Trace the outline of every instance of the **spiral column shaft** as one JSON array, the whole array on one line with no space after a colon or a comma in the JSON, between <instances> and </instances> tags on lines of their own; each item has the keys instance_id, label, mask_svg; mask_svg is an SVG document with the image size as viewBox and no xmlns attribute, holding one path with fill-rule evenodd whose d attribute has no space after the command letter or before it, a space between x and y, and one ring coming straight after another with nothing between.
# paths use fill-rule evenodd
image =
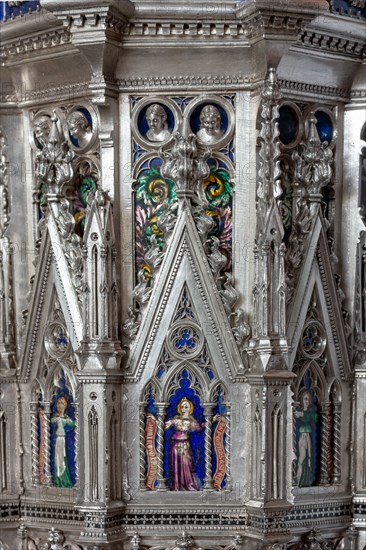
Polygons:
<instances>
[{"instance_id":1,"label":"spiral column shaft","mask_svg":"<svg viewBox=\"0 0 366 550\"><path fill-rule=\"evenodd\" d=\"M161 404L157 404L158 415L157 428L157 470L158 490L166 490L166 481L164 477L164 463L163 459L164 451L164 427L165 415L166 403Z\"/></svg>"},{"instance_id":2,"label":"spiral column shaft","mask_svg":"<svg viewBox=\"0 0 366 550\"><path fill-rule=\"evenodd\" d=\"M333 483L339 483L341 479L341 403L334 404L334 437L333 441L334 447L334 452L333 457L334 461L333 478Z\"/></svg>"},{"instance_id":3,"label":"spiral column shaft","mask_svg":"<svg viewBox=\"0 0 366 550\"><path fill-rule=\"evenodd\" d=\"M226 426L226 446L225 450L226 458L226 484L225 489L231 489L231 412L230 407L227 407L226 418L227 423Z\"/></svg>"},{"instance_id":4,"label":"spiral column shaft","mask_svg":"<svg viewBox=\"0 0 366 550\"><path fill-rule=\"evenodd\" d=\"M203 407L204 408L205 422L205 439L204 443L205 451L205 474L204 489L210 489L213 487L212 472L212 410L213 406L209 403L205 403Z\"/></svg>"},{"instance_id":5,"label":"spiral column shaft","mask_svg":"<svg viewBox=\"0 0 366 550\"><path fill-rule=\"evenodd\" d=\"M145 484L146 480L146 459L145 436L145 411L146 403L142 403L139 408L139 429L140 451L139 471L140 485L140 489L144 489L146 488Z\"/></svg>"},{"instance_id":6,"label":"spiral column shaft","mask_svg":"<svg viewBox=\"0 0 366 550\"><path fill-rule=\"evenodd\" d=\"M31 454L32 476L32 483L36 485L40 484L39 457L38 430L38 415L37 413L38 403L30 403L31 417Z\"/></svg>"},{"instance_id":7,"label":"spiral column shaft","mask_svg":"<svg viewBox=\"0 0 366 550\"><path fill-rule=\"evenodd\" d=\"M329 402L322 402L321 417L322 421L321 428L321 452L320 475L320 484L325 485L329 483L328 474L328 457L330 449L329 448L329 434L330 430L329 419Z\"/></svg>"},{"instance_id":8,"label":"spiral column shaft","mask_svg":"<svg viewBox=\"0 0 366 550\"><path fill-rule=\"evenodd\" d=\"M45 484L49 485L52 481L51 475L50 458L50 414L51 410L50 403L45 403L44 406L44 476Z\"/></svg>"}]
</instances>

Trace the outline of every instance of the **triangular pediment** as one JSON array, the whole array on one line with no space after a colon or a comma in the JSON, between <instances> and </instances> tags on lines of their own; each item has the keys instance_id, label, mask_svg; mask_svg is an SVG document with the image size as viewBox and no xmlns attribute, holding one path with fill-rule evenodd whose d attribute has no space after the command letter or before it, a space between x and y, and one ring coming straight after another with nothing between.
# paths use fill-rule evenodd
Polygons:
<instances>
[{"instance_id":1,"label":"triangular pediment","mask_svg":"<svg viewBox=\"0 0 366 550\"><path fill-rule=\"evenodd\" d=\"M351 372L348 350L349 346L345 329L340 302L338 296L324 224L319 213L314 223L309 237L299 278L288 319L288 329L287 329L290 354L289 364L292 369L306 319L308 308L314 292L317 297L317 306L319 310L319 316L323 322L326 333L328 355L334 370L343 378L348 378Z\"/></svg>"},{"instance_id":2,"label":"triangular pediment","mask_svg":"<svg viewBox=\"0 0 366 550\"><path fill-rule=\"evenodd\" d=\"M73 351L79 349L82 338L83 330L80 308L72 283L68 267L63 253L60 239L54 218L50 214L44 231L35 273L31 299L29 306L26 324L24 328L20 369L21 377L26 380L31 376L36 376L39 364L39 358L43 356L45 337L51 321L50 315L56 300L59 303L67 333Z\"/></svg>"},{"instance_id":3,"label":"triangular pediment","mask_svg":"<svg viewBox=\"0 0 366 550\"><path fill-rule=\"evenodd\" d=\"M233 380L244 372L244 366L231 328L227 317L197 230L189 208L185 207L180 215L158 275L135 345L132 349L126 369L127 377L136 380L150 376L158 361L166 336L175 317L180 299L185 288L188 289L191 305L197 317L196 323L200 326L203 338L206 343L219 377Z\"/></svg>"}]
</instances>

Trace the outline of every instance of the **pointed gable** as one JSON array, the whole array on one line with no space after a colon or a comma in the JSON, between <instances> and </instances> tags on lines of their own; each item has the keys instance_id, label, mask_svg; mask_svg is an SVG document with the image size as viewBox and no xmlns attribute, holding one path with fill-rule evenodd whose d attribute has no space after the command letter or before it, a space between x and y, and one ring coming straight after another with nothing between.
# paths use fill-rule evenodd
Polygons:
<instances>
[{"instance_id":1,"label":"pointed gable","mask_svg":"<svg viewBox=\"0 0 366 550\"><path fill-rule=\"evenodd\" d=\"M71 344L74 351L79 348L82 337L82 321L77 296L73 287L69 270L62 248L60 237L52 211L50 211L48 216L37 263L32 292L23 339L23 350L20 368L22 378L27 379L38 370L39 358L42 354L45 333L50 322L49 314L56 297L60 305Z\"/></svg>"},{"instance_id":2,"label":"pointed gable","mask_svg":"<svg viewBox=\"0 0 366 550\"><path fill-rule=\"evenodd\" d=\"M303 263L288 319L288 333L290 352L290 366L293 366L300 340L302 335L308 309L313 293L316 292L319 311L319 316L322 320L326 331L326 337L328 345L328 352L334 369L338 372L342 378L347 379L351 372L347 338L340 304L338 299L336 286L326 234L320 211L317 216L308 239L307 248L305 254L305 259Z\"/></svg>"},{"instance_id":3,"label":"pointed gable","mask_svg":"<svg viewBox=\"0 0 366 550\"><path fill-rule=\"evenodd\" d=\"M212 357L221 357L216 366L218 377L227 377L232 380L244 372L244 366L229 323L203 247L189 208L185 205L183 207L157 278L140 331L126 368L127 377L134 380L150 376L159 359L166 336L172 323L176 321L184 289L188 288L191 310L196 318L195 322L200 328L202 341L206 342Z\"/></svg>"}]
</instances>

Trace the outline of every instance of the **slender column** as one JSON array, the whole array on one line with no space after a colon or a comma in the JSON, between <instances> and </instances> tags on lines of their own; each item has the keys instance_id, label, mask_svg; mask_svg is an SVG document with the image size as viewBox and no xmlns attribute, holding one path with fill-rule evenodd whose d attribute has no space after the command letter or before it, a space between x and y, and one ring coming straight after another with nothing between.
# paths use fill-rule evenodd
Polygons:
<instances>
[{"instance_id":1,"label":"slender column","mask_svg":"<svg viewBox=\"0 0 366 550\"><path fill-rule=\"evenodd\" d=\"M139 409L139 428L140 450L140 461L139 465L140 475L140 489L144 490L146 487L145 483L146 479L146 459L145 436L145 413L146 403L141 403Z\"/></svg>"},{"instance_id":2,"label":"slender column","mask_svg":"<svg viewBox=\"0 0 366 550\"><path fill-rule=\"evenodd\" d=\"M204 444L205 448L205 474L204 489L213 489L212 468L212 413L213 405L210 403L204 403L203 405L205 420L205 440Z\"/></svg>"},{"instance_id":3,"label":"slender column","mask_svg":"<svg viewBox=\"0 0 366 550\"><path fill-rule=\"evenodd\" d=\"M4 411L0 410L0 492L5 490L7 487L7 463L6 442L6 419Z\"/></svg>"},{"instance_id":4,"label":"slender column","mask_svg":"<svg viewBox=\"0 0 366 550\"><path fill-rule=\"evenodd\" d=\"M261 496L261 449L262 438L261 433L262 433L261 426L261 412L257 406L254 413L254 420L252 424L252 452L253 470L254 477L252 482L252 486L251 495L255 498L260 498Z\"/></svg>"},{"instance_id":5,"label":"slender column","mask_svg":"<svg viewBox=\"0 0 366 550\"><path fill-rule=\"evenodd\" d=\"M280 410L277 408L275 408L272 413L272 444L273 448L272 453L272 464L273 494L273 498L278 500L279 496L279 486L280 482L279 475L279 469L278 458L279 454L278 450L279 428L279 420Z\"/></svg>"},{"instance_id":6,"label":"slender column","mask_svg":"<svg viewBox=\"0 0 366 550\"><path fill-rule=\"evenodd\" d=\"M334 418L333 403L329 402L327 408L327 414L328 422L329 430L328 428L327 449L327 463L328 483L331 483L333 481L334 469L334 450L332 447L332 433L334 430Z\"/></svg>"},{"instance_id":7,"label":"slender column","mask_svg":"<svg viewBox=\"0 0 366 550\"><path fill-rule=\"evenodd\" d=\"M333 433L334 437L333 439L334 451L333 459L334 463L333 470L333 483L340 483L341 477L341 403L334 403L334 429Z\"/></svg>"},{"instance_id":8,"label":"slender column","mask_svg":"<svg viewBox=\"0 0 366 550\"><path fill-rule=\"evenodd\" d=\"M321 453L320 476L320 485L326 485L329 483L328 472L328 456L330 451L329 446L329 433L330 429L329 420L329 402L322 402L321 413L322 422L321 427Z\"/></svg>"},{"instance_id":9,"label":"slender column","mask_svg":"<svg viewBox=\"0 0 366 550\"><path fill-rule=\"evenodd\" d=\"M284 243L281 243L279 250L279 276L278 299L278 328L280 337L284 337L286 333L286 282L284 265L286 250Z\"/></svg>"},{"instance_id":10,"label":"slender column","mask_svg":"<svg viewBox=\"0 0 366 550\"><path fill-rule=\"evenodd\" d=\"M52 483L51 471L50 464L50 419L51 407L49 402L44 404L44 479L46 486Z\"/></svg>"},{"instance_id":11,"label":"slender column","mask_svg":"<svg viewBox=\"0 0 366 550\"><path fill-rule=\"evenodd\" d=\"M90 320L90 288L88 282L87 271L84 267L84 273L83 296L83 311L82 309L83 317L83 339L88 340L90 336L90 328L89 324ZM84 266L88 260L88 251L86 246L84 245L82 249L83 260Z\"/></svg>"},{"instance_id":12,"label":"slender column","mask_svg":"<svg viewBox=\"0 0 366 550\"><path fill-rule=\"evenodd\" d=\"M107 259L107 250L105 246L101 246L100 249L101 276L102 281L99 289L96 290L100 292L101 306L100 331L102 339L108 338L108 301L107 276L107 269L106 265Z\"/></svg>"},{"instance_id":13,"label":"slender column","mask_svg":"<svg viewBox=\"0 0 366 550\"><path fill-rule=\"evenodd\" d=\"M164 477L164 462L163 458L164 454L164 428L166 404L164 403L159 403L156 405L158 410L157 433L157 454L158 470L157 474L158 486L158 490L166 490L166 481Z\"/></svg>"},{"instance_id":14,"label":"slender column","mask_svg":"<svg viewBox=\"0 0 366 550\"><path fill-rule=\"evenodd\" d=\"M225 450L226 456L226 484L225 489L231 489L231 410L230 406L227 406L226 419L227 422L226 427L226 446Z\"/></svg>"},{"instance_id":15,"label":"slender column","mask_svg":"<svg viewBox=\"0 0 366 550\"><path fill-rule=\"evenodd\" d=\"M360 291L362 303L361 326L361 337L364 339L366 331L366 291L365 293L366 287L366 251L362 255L362 265L361 270L362 274L361 279L361 287ZM360 237L360 245L364 250L365 242L366 232L362 231Z\"/></svg>"},{"instance_id":16,"label":"slender column","mask_svg":"<svg viewBox=\"0 0 366 550\"><path fill-rule=\"evenodd\" d=\"M118 307L117 303L118 297L118 293L116 284L113 284L112 290L111 292L112 314L112 334L111 336L113 340L118 340Z\"/></svg>"},{"instance_id":17,"label":"slender column","mask_svg":"<svg viewBox=\"0 0 366 550\"><path fill-rule=\"evenodd\" d=\"M293 481L293 485L296 485L295 480L297 477L297 458L298 452L297 454L296 435L296 417L294 413L294 411L295 411L299 408L300 404L299 402L293 402L293 417L292 415L293 421L293 450L295 459L294 459L292 463ZM297 483L299 483L299 480L297 480Z\"/></svg>"},{"instance_id":18,"label":"slender column","mask_svg":"<svg viewBox=\"0 0 366 550\"><path fill-rule=\"evenodd\" d=\"M268 312L268 267L269 245L265 242L262 246L261 254L262 264L262 273L261 296L261 331L263 338L268 336L269 323Z\"/></svg>"},{"instance_id":19,"label":"slender column","mask_svg":"<svg viewBox=\"0 0 366 550\"><path fill-rule=\"evenodd\" d=\"M254 260L254 270L255 276L254 276L253 299L253 316L254 322L252 331L253 335L253 338L258 338L259 334L259 274L259 252L258 247L259 246L255 245L253 250Z\"/></svg>"},{"instance_id":20,"label":"slender column","mask_svg":"<svg viewBox=\"0 0 366 550\"><path fill-rule=\"evenodd\" d=\"M110 496L111 500L116 500L117 490L116 486L117 478L117 469L116 462L117 454L116 441L117 437L116 430L116 425L117 421L115 408L113 407L110 419L110 449L109 470L110 492Z\"/></svg>"},{"instance_id":21,"label":"slender column","mask_svg":"<svg viewBox=\"0 0 366 550\"><path fill-rule=\"evenodd\" d=\"M95 408L93 404L88 416L89 426L89 457L90 461L89 468L90 473L89 476L89 499L92 501L96 501L99 499L98 482L98 416Z\"/></svg>"},{"instance_id":22,"label":"slender column","mask_svg":"<svg viewBox=\"0 0 366 550\"><path fill-rule=\"evenodd\" d=\"M30 405L30 412L31 434L30 433L31 441L31 455L32 477L32 483L35 485L39 485L40 481L39 466L39 455L38 432L38 402L31 402Z\"/></svg>"},{"instance_id":23,"label":"slender column","mask_svg":"<svg viewBox=\"0 0 366 550\"><path fill-rule=\"evenodd\" d=\"M80 482L79 473L79 457L80 437L79 414L79 410L78 403L73 402L72 405L74 408L75 430L74 432L75 436L75 475L76 473L75 487L79 487L79 480Z\"/></svg>"},{"instance_id":24,"label":"slender column","mask_svg":"<svg viewBox=\"0 0 366 550\"><path fill-rule=\"evenodd\" d=\"M351 403L351 413L350 415L352 427L350 435L349 450L350 455L349 478L351 490L353 494L355 491L355 481L356 483L355 474L355 443L356 425L357 427L356 417L355 413L357 408L356 406L357 392L357 381L355 380L353 384L352 390Z\"/></svg>"}]
</instances>

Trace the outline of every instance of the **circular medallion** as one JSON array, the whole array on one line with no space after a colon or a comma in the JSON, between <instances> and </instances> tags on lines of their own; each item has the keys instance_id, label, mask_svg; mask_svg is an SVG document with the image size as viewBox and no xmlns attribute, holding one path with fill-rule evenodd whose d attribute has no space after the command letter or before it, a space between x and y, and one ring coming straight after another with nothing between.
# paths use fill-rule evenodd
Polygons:
<instances>
[{"instance_id":1,"label":"circular medallion","mask_svg":"<svg viewBox=\"0 0 366 550\"><path fill-rule=\"evenodd\" d=\"M320 141L322 142L326 142L331 149L335 146L337 138L337 128L336 119L334 113L329 109L321 105L309 105L304 111L305 129L305 133L307 136L309 129L309 124L311 113L314 113L316 120L317 118L316 126Z\"/></svg>"},{"instance_id":2,"label":"circular medallion","mask_svg":"<svg viewBox=\"0 0 366 550\"><path fill-rule=\"evenodd\" d=\"M297 105L291 102L282 102L279 111L278 125L279 131L279 138L281 142L281 149L286 150L296 147L300 141L303 135L304 126L302 120L302 115L300 110Z\"/></svg>"},{"instance_id":3,"label":"circular medallion","mask_svg":"<svg viewBox=\"0 0 366 550\"><path fill-rule=\"evenodd\" d=\"M326 342L326 334L324 328L321 323L315 320L307 322L303 331L301 341L301 348L303 353L305 357L312 359L316 359L320 357L325 350Z\"/></svg>"},{"instance_id":4,"label":"circular medallion","mask_svg":"<svg viewBox=\"0 0 366 550\"><path fill-rule=\"evenodd\" d=\"M219 150L230 142L234 134L235 116L233 108L229 101L219 96L209 96L205 95L192 101L187 108L184 116L188 119L191 130L196 136L199 143L215 150Z\"/></svg>"},{"instance_id":5,"label":"circular medallion","mask_svg":"<svg viewBox=\"0 0 366 550\"><path fill-rule=\"evenodd\" d=\"M176 104L171 100L161 97L153 98L149 97L139 101L132 111L131 126L133 135L137 143L145 150L158 149L172 140L172 135L181 125L182 115Z\"/></svg>"},{"instance_id":6,"label":"circular medallion","mask_svg":"<svg viewBox=\"0 0 366 550\"><path fill-rule=\"evenodd\" d=\"M76 105L66 113L67 135L71 148L79 154L89 150L96 144L98 120L94 107L88 104L89 105Z\"/></svg>"},{"instance_id":7,"label":"circular medallion","mask_svg":"<svg viewBox=\"0 0 366 550\"><path fill-rule=\"evenodd\" d=\"M48 352L52 357L56 359L60 359L67 355L71 350L71 344L65 328L61 323L55 322L48 327L45 337L45 345Z\"/></svg>"},{"instance_id":8,"label":"circular medallion","mask_svg":"<svg viewBox=\"0 0 366 550\"><path fill-rule=\"evenodd\" d=\"M168 333L167 344L170 353L175 357L179 359L186 358L192 358L198 355L202 350L204 344L200 328L198 325L190 321L185 320L178 323L175 323Z\"/></svg>"}]
</instances>

